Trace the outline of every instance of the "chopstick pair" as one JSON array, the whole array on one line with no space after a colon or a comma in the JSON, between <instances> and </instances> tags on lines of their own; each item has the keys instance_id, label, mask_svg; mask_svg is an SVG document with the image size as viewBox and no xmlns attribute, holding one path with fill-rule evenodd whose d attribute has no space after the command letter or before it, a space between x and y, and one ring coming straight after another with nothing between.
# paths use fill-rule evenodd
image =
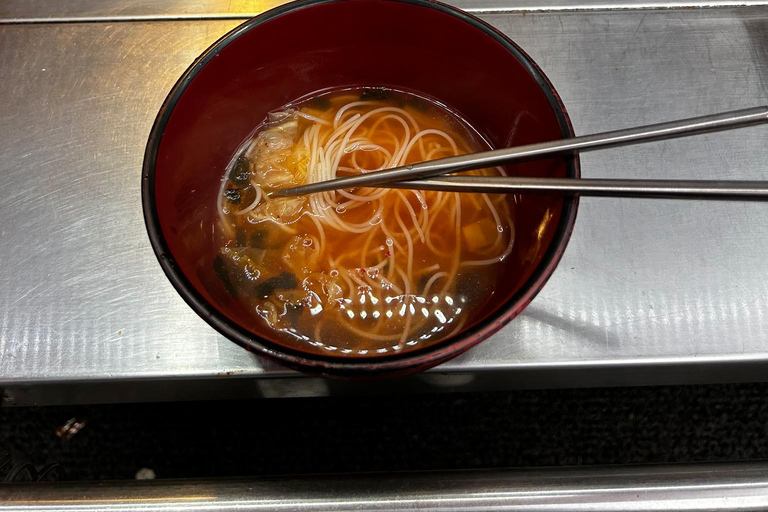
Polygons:
<instances>
[{"instance_id":1,"label":"chopstick pair","mask_svg":"<svg viewBox=\"0 0 768 512\"><path fill-rule=\"evenodd\" d=\"M583 152L740 128L768 123L768 106L764 106L620 130L445 158L289 188L274 192L272 196L294 196L353 187L368 187L494 193L529 193L591 196L711 199L768 200L768 181L684 180L645 180L511 177L495 176L435 176L563 155L571 155Z\"/></svg>"}]
</instances>

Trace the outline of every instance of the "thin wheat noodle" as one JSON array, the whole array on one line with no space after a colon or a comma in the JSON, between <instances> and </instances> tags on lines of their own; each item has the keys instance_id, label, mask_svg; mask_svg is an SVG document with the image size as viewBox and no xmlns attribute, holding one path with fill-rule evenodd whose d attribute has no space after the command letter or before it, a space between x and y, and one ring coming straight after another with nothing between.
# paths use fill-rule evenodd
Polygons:
<instances>
[{"instance_id":1,"label":"thin wheat noodle","mask_svg":"<svg viewBox=\"0 0 768 512\"><path fill-rule=\"evenodd\" d=\"M260 165L260 174L250 175L257 197L246 207L235 211L224 197L232 164L220 186L217 211L224 237L232 238L241 217L253 225L267 226L269 237L303 236L280 250L280 264L305 283L298 288L309 305L319 305L325 309L309 327L315 342L295 330L293 336L330 351L384 353L420 343L434 332L444 336L450 322L455 324L452 333L462 330L468 315L428 300L427 295L458 296L464 291L456 288L459 269L464 266L489 267L509 257L514 247L514 231L507 197L483 194L462 195L435 191L397 190L371 187L315 193L302 199L269 197L282 177L265 163ZM347 100L331 98L329 108L294 109L293 128L298 150L286 149L283 155L290 154L301 167L301 183L313 183L476 150L451 127L401 101L402 109L379 100L359 101L347 95ZM272 326L287 310L280 293L258 303L257 310ZM246 157L266 154L255 146L257 132L243 147ZM374 344L370 346L347 346L346 335ZM503 167L469 173L478 175L505 174ZM266 138L279 145L284 132L275 131ZM435 314L448 316L438 325ZM281 120L263 126L271 130ZM296 300L296 290L285 296ZM290 166L294 160L287 160L279 166ZM261 265L265 252L257 252Z\"/></svg>"}]
</instances>

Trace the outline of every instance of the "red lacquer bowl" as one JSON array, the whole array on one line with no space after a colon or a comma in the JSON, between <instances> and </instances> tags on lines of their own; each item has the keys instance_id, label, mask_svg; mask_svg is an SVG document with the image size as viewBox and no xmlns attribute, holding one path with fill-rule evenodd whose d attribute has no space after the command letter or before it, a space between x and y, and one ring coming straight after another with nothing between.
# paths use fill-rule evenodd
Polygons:
<instances>
[{"instance_id":1,"label":"red lacquer bowl","mask_svg":"<svg viewBox=\"0 0 768 512\"><path fill-rule=\"evenodd\" d=\"M248 135L270 112L295 99L322 89L349 86L387 86L414 91L439 100L456 110L497 148L574 136L568 117L555 89L534 62L516 44L486 23L457 9L439 3L420 0L309 0L278 7L237 27L205 51L174 86L156 118L145 153L142 190L145 219L150 239L164 272L187 303L216 330L246 348L288 366L313 373L350 376L399 375L420 371L452 358L485 339L519 314L547 281L563 253L575 221L577 200L527 195L517 207L515 248L505 282L488 307L486 316L453 337L424 348L405 353L356 358L306 353L277 343L225 290L213 271L214 248L210 227L216 212L216 197L226 164ZM526 176L579 177L578 158L560 158L516 165L509 172Z\"/></svg>"}]
</instances>

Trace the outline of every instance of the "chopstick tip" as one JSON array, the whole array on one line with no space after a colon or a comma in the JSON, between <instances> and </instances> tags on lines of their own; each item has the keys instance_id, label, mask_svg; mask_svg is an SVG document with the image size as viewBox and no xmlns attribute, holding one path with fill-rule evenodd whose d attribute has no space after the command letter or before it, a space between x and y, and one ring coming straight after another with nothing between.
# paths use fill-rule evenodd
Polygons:
<instances>
[{"instance_id":1,"label":"chopstick tip","mask_svg":"<svg viewBox=\"0 0 768 512\"><path fill-rule=\"evenodd\" d=\"M291 188L287 188L274 191L267 193L267 196L271 198L284 197L289 197L293 195L298 195L291 192L296 187L289 187Z\"/></svg>"}]
</instances>

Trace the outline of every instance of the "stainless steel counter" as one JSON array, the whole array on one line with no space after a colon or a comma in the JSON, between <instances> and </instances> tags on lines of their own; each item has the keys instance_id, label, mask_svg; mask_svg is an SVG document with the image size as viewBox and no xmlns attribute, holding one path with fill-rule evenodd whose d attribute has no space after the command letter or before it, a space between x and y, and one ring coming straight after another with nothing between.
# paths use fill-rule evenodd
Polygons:
<instances>
[{"instance_id":1,"label":"stainless steel counter","mask_svg":"<svg viewBox=\"0 0 768 512\"><path fill-rule=\"evenodd\" d=\"M257 15L273 7L283 4L286 0L166 0L159 2L155 0L73 0L4 0L0 5L0 19L7 23L35 23L101 21L186 20L242 19ZM600 11L628 9L672 9L759 6L768 5L768 0L450 0L446 2L469 12L480 14L526 12Z\"/></svg>"},{"instance_id":2,"label":"stainless steel counter","mask_svg":"<svg viewBox=\"0 0 768 512\"><path fill-rule=\"evenodd\" d=\"M360 386L303 377L257 358L218 335L188 308L164 277L150 247L141 216L139 175L145 142L154 116L173 82L203 49L241 21L185 18L185 11L145 12L142 2L125 2L128 17L119 18L116 10L86 11L95 2L61 2L52 23L42 23L33 7L50 3L9 1L0 4L0 303L0 381L9 403L115 399L132 382L127 399L188 396L187 391L169 392L167 383L180 380L197 389L240 389L261 396L490 387L561 386L763 380L768 368L768 204L643 200L583 199L570 247L550 282L520 318L472 351L421 376L404 381ZM486 14L482 17L513 38L541 65L561 94L579 134L768 103L768 8L763 6L669 10L623 8L607 11ZM768 129L762 127L584 155L583 176L608 177L765 179L768 172ZM230 379L208 380L219 376L260 377L247 383ZM490 12L498 2L474 4ZM148 396L131 394L144 388Z\"/></svg>"}]
</instances>

